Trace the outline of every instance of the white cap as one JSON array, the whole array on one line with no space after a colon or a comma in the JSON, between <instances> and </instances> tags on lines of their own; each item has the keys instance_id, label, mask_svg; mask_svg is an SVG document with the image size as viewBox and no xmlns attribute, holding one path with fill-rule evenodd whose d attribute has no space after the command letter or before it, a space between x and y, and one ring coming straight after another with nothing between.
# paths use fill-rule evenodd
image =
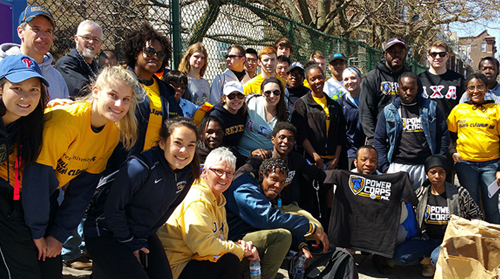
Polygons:
<instances>
[{"instance_id":1,"label":"white cap","mask_svg":"<svg viewBox=\"0 0 500 279\"><path fill-rule=\"evenodd\" d=\"M243 86L240 82L236 81L230 81L226 83L225 83L224 87L223 92L224 95L228 95L236 91L242 94L244 94L244 91Z\"/></svg>"}]
</instances>

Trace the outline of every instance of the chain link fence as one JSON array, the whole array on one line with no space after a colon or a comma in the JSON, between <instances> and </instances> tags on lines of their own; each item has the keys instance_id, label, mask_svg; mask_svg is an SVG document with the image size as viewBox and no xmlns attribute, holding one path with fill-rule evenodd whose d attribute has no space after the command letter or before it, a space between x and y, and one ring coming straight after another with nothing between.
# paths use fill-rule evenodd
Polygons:
<instances>
[{"instance_id":1,"label":"chain link fence","mask_svg":"<svg viewBox=\"0 0 500 279\"><path fill-rule=\"evenodd\" d=\"M113 50L120 60L123 56L120 52L123 39L129 30L133 30L146 21L165 34L173 35L174 30L179 30L180 44L174 44L174 56L181 56L190 44L202 41L208 52L208 66L205 77L210 83L217 74L225 71L226 65L224 57L229 46L234 43L246 48L251 47L259 51L263 46L272 45L281 37L288 37L293 43L294 51L291 60L306 63L312 52L319 50L328 57L334 53L343 52L349 59L348 63L361 69L364 75L374 68L383 56L382 51L370 47L359 41L327 35L286 17L276 12L265 9L261 6L240 0L179 0L180 20L178 29L172 28L176 23L172 21L172 0L118 0L110 1L86 0L74 1L52 0L32 0L27 3L45 5L53 14L56 20L56 36L51 52L56 59L66 54L74 45L73 37L80 22L86 19L94 20L102 26L105 40L101 49ZM406 63L415 74L423 71L427 68L410 59Z\"/></svg>"}]
</instances>

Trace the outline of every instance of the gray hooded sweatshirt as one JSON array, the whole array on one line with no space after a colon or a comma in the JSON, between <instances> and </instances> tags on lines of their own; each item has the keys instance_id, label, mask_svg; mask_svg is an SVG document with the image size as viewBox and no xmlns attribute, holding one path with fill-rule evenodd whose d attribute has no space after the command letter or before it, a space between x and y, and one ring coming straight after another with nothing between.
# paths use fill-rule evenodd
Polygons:
<instances>
[{"instance_id":1,"label":"gray hooded sweatshirt","mask_svg":"<svg viewBox=\"0 0 500 279\"><path fill-rule=\"evenodd\" d=\"M58 98L69 98L68 88L63 78L59 72L51 66L53 59L51 53L46 53L44 57L43 62L39 64L43 77L49 82L50 86L47 90L50 100ZM17 55L22 54L20 48L20 44L9 43L5 43L0 45L0 60L10 55Z\"/></svg>"}]
</instances>

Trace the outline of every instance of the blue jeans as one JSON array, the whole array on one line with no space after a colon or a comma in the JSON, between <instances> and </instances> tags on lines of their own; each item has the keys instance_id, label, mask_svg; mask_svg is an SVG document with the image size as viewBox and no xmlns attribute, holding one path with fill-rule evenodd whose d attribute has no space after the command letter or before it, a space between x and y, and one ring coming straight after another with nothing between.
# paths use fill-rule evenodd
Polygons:
<instances>
[{"instance_id":1,"label":"blue jeans","mask_svg":"<svg viewBox=\"0 0 500 279\"><path fill-rule=\"evenodd\" d=\"M463 160L463 161L455 163L455 169L461 184L470 194L478 206L481 199L485 213L485 221L496 224L500 224L500 217L498 200L499 198L499 191L489 199L488 194L488 187L492 182L496 180L496 173L498 165L498 159L482 162L472 162ZM481 189L481 196L479 193L479 189Z\"/></svg>"},{"instance_id":2,"label":"blue jeans","mask_svg":"<svg viewBox=\"0 0 500 279\"><path fill-rule=\"evenodd\" d=\"M395 265L406 266L411 265L415 265L420 263L424 257L431 257L431 261L433 265L436 265L439 256L440 246L442 239L431 238L427 240L418 240L410 239L399 245L395 248L394 255L392 260Z\"/></svg>"},{"instance_id":3,"label":"blue jeans","mask_svg":"<svg viewBox=\"0 0 500 279\"><path fill-rule=\"evenodd\" d=\"M73 260L79 258L83 253L87 253L87 251L83 234L83 230L84 224L86 217L84 217L78 226L63 244L61 253L62 257L65 262Z\"/></svg>"}]
</instances>

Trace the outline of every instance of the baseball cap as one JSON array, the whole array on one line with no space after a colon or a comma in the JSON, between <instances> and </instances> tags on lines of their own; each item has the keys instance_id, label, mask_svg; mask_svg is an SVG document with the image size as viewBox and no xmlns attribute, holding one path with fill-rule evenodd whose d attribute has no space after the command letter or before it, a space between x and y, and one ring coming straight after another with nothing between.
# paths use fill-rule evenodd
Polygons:
<instances>
[{"instance_id":1,"label":"baseball cap","mask_svg":"<svg viewBox=\"0 0 500 279\"><path fill-rule=\"evenodd\" d=\"M401 44L402 46L406 48L406 44L405 43L402 39L398 38L392 38L388 40L385 46L384 51L386 51L391 47L397 44Z\"/></svg>"},{"instance_id":2,"label":"baseball cap","mask_svg":"<svg viewBox=\"0 0 500 279\"><path fill-rule=\"evenodd\" d=\"M302 70L303 72L304 68L303 65L299 62L293 62L290 66L287 72L288 73L290 73L293 69L298 68Z\"/></svg>"},{"instance_id":3,"label":"baseball cap","mask_svg":"<svg viewBox=\"0 0 500 279\"><path fill-rule=\"evenodd\" d=\"M0 61L0 79L5 77L8 80L13 83L19 83L31 78L36 77L40 78L41 82L48 87L49 85L48 81L42 76L41 71L36 61L28 56L24 55L11 55L6 57Z\"/></svg>"},{"instance_id":4,"label":"baseball cap","mask_svg":"<svg viewBox=\"0 0 500 279\"><path fill-rule=\"evenodd\" d=\"M329 63L331 63L336 60L342 60L346 62L347 62L347 59L344 54L340 53L336 53L332 55L330 59Z\"/></svg>"},{"instance_id":5,"label":"baseball cap","mask_svg":"<svg viewBox=\"0 0 500 279\"><path fill-rule=\"evenodd\" d=\"M242 82L234 81L230 81L224 84L223 93L224 95L228 95L236 91L242 94L244 94L244 89L242 84L240 83Z\"/></svg>"},{"instance_id":6,"label":"baseball cap","mask_svg":"<svg viewBox=\"0 0 500 279\"><path fill-rule=\"evenodd\" d=\"M19 18L19 25L20 25L24 22L29 22L35 18L35 17L40 15L44 16L50 20L54 28L55 26L55 21L52 15L48 9L43 6L39 5L30 5L32 6L27 6L23 12L21 14Z\"/></svg>"}]
</instances>

